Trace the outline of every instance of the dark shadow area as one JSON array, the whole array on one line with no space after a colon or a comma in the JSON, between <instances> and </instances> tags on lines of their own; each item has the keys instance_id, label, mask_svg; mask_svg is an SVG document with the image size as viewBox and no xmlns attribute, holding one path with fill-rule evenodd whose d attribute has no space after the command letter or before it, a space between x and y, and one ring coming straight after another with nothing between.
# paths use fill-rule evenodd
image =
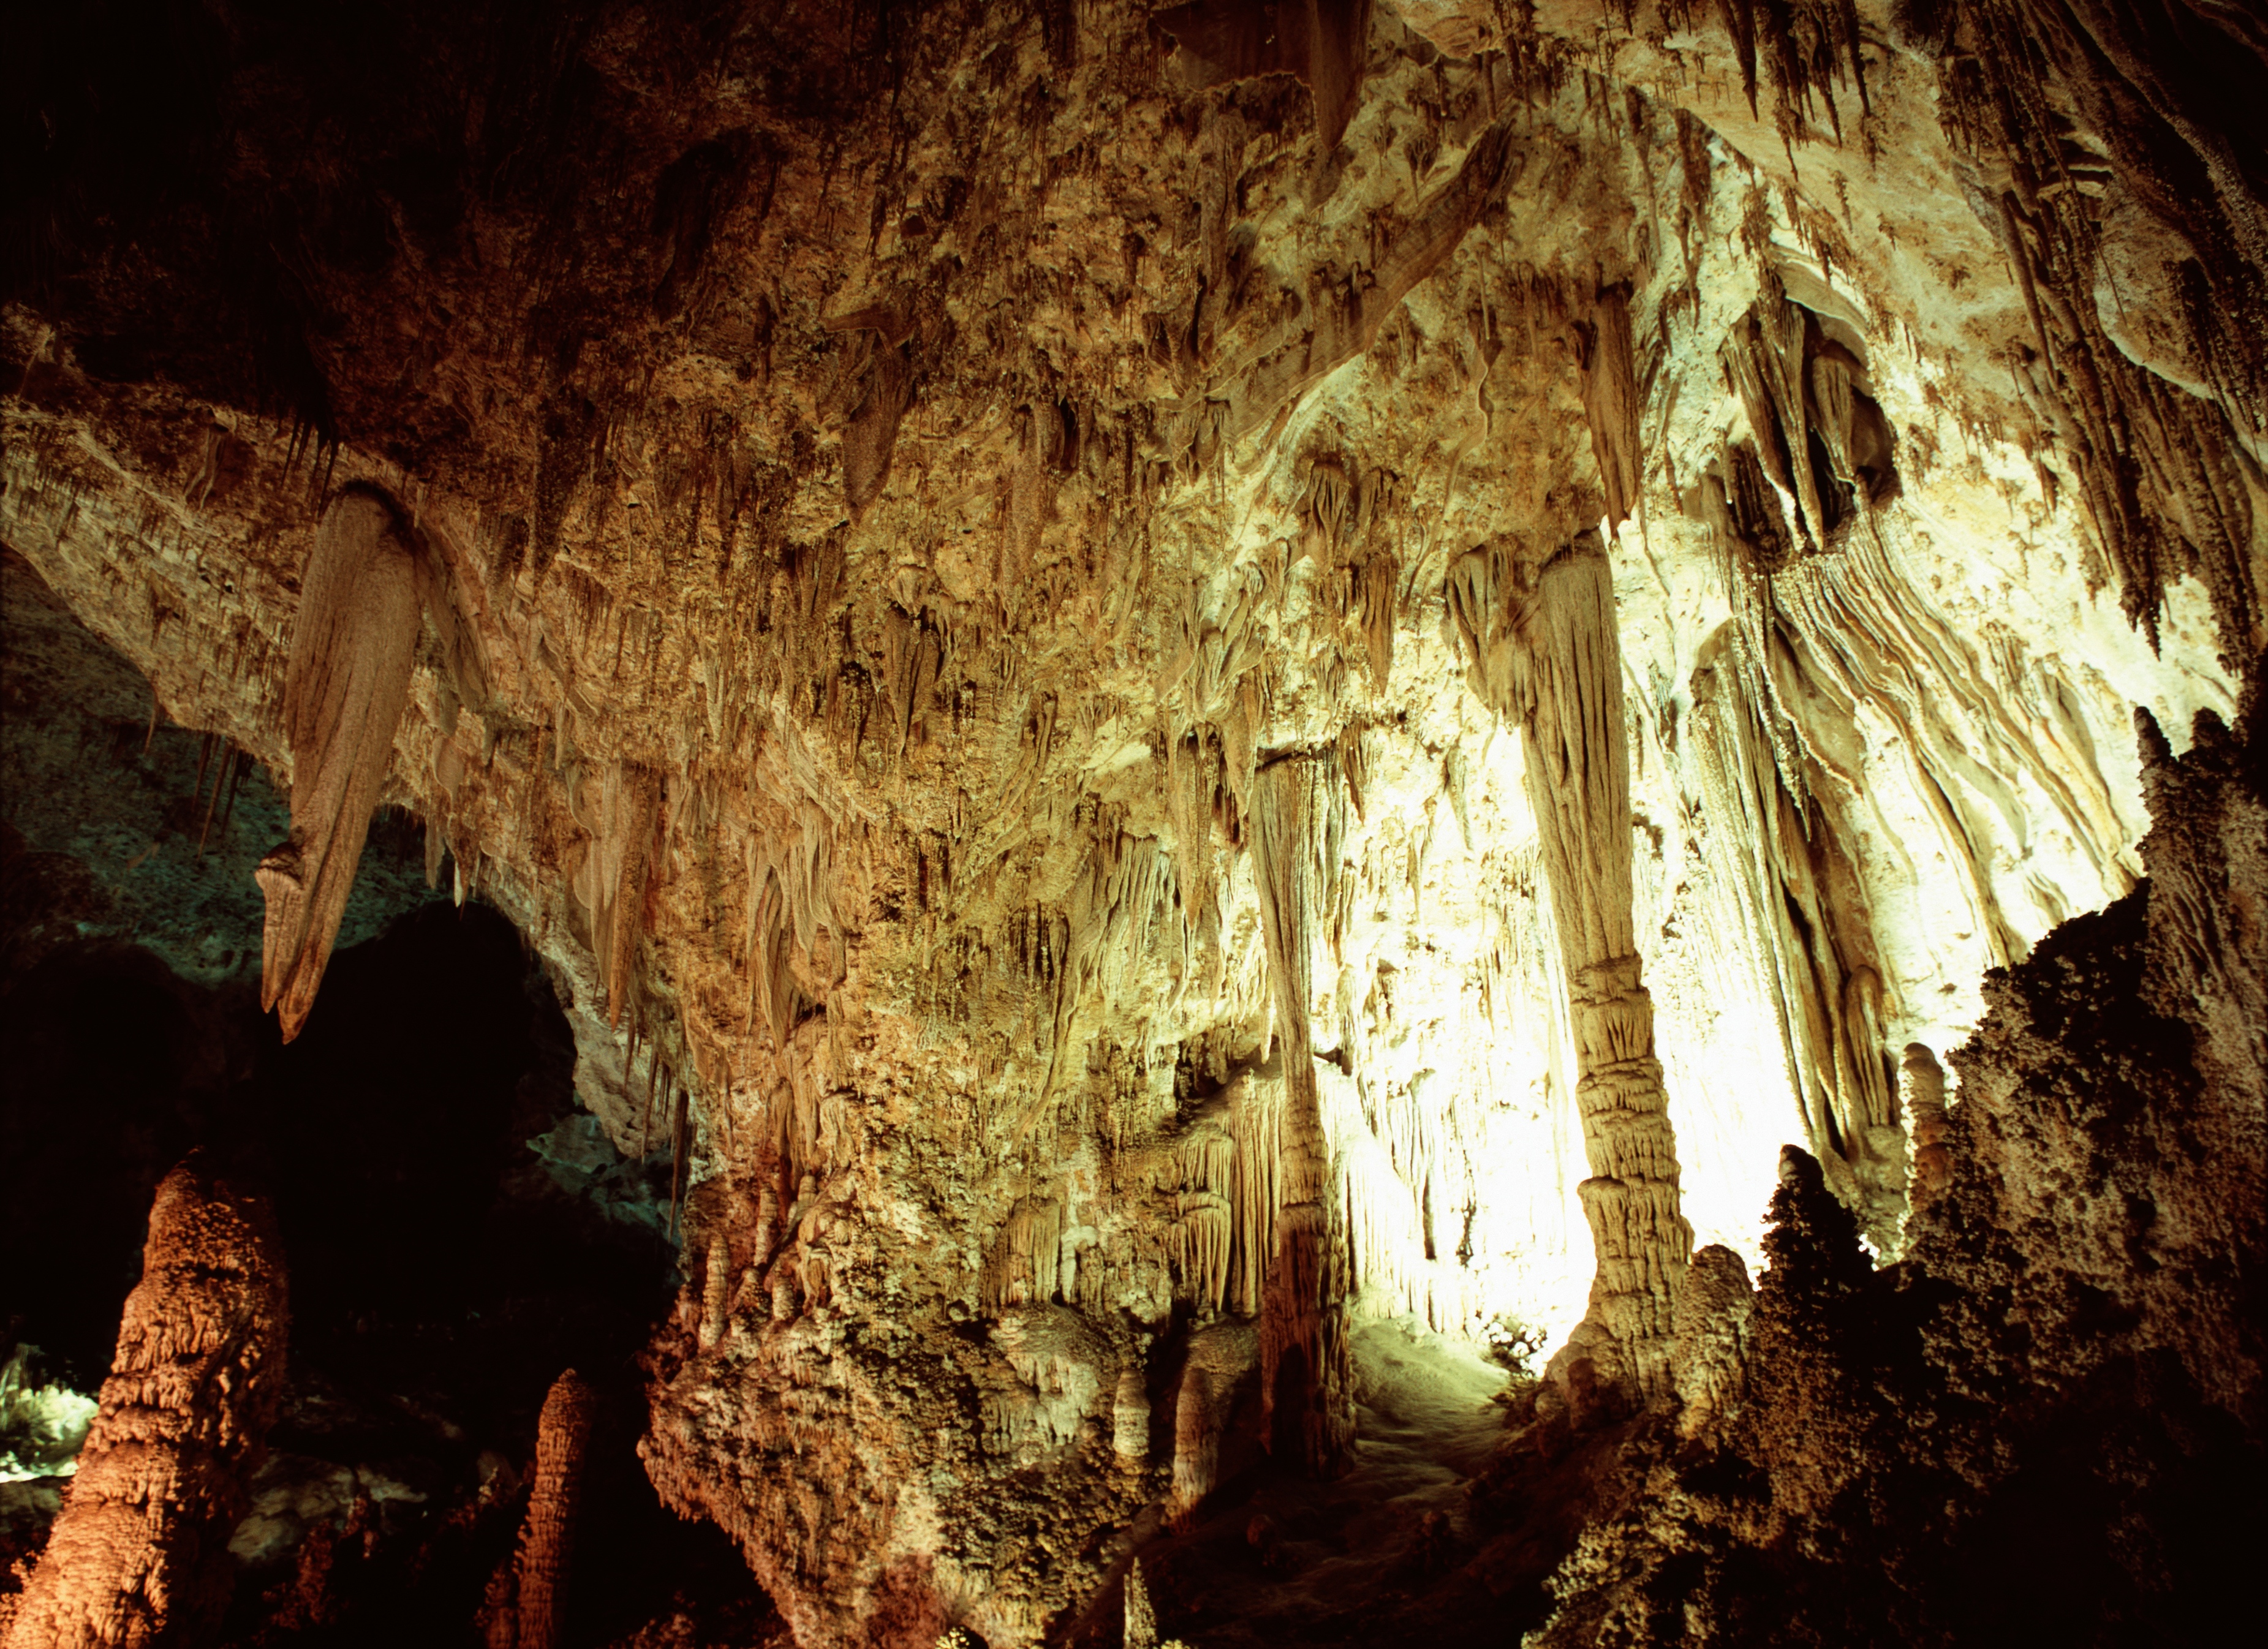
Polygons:
<instances>
[{"instance_id":1,"label":"dark shadow area","mask_svg":"<svg viewBox=\"0 0 2268 1649\"><path fill-rule=\"evenodd\" d=\"M291 1294L291 1397L233 1546L242 1567L225 1641L247 1644L471 1643L489 1578L510 1552L523 1508L538 1411L552 1379L571 1366L600 1393L564 1642L605 1645L678 1607L747 1616L751 1635L769 1608L722 1533L663 1512L634 1454L645 1409L637 1357L675 1288L675 1251L651 1228L566 1189L527 1143L575 1115L572 1038L544 976L506 919L483 906L424 905L333 959L306 1031L285 1047L248 983L210 989L182 980L153 953L116 939L73 937L72 900L85 892L65 855L32 851L12 828L0 827L7 909L0 1021L12 1070L0 1108L0 1328L46 1351L48 1368L91 1393L107 1370L124 1298L137 1279L151 1196L161 1175L195 1147L269 1189L285 1236Z\"/></svg>"}]
</instances>

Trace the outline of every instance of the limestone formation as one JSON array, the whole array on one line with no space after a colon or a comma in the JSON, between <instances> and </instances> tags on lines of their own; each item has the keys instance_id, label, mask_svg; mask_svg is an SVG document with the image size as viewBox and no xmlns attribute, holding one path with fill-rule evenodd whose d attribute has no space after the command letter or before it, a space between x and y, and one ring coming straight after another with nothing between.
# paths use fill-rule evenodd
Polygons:
<instances>
[{"instance_id":1,"label":"limestone formation","mask_svg":"<svg viewBox=\"0 0 2268 1649\"><path fill-rule=\"evenodd\" d=\"M482 1622L489 1649L556 1649L568 1617L564 1611L586 1450L596 1407L595 1394L573 1369L561 1374L545 1399L539 1424L532 1487L516 1552L491 1585Z\"/></svg>"},{"instance_id":2,"label":"limestone formation","mask_svg":"<svg viewBox=\"0 0 2268 1649\"><path fill-rule=\"evenodd\" d=\"M311 1011L357 869L372 813L378 801L407 697L420 619L415 555L389 505L371 493L349 492L328 510L306 569L293 630L283 714L292 758L292 833L262 859L257 874L268 908L261 986L262 1009L277 1009L286 1042L297 1034Z\"/></svg>"},{"instance_id":3,"label":"limestone formation","mask_svg":"<svg viewBox=\"0 0 2268 1649\"><path fill-rule=\"evenodd\" d=\"M2236 956L2258 931L2239 808L2148 810L2231 754L2268 637L2268 56L2245 8L2200 0L1281 0L770 6L582 0L531 19L484 5L324 8L290 26L222 0L108 43L67 7L37 20L0 313L0 538L148 681L157 710L291 784L292 838L268 861L264 993L290 1035L305 1023L374 808L416 816L429 878L507 916L551 980L575 1036L575 1090L679 1243L683 1292L647 1346L644 1468L668 1508L725 1530L804 1644L1034 1643L1098 1631L1137 1555L1164 1635L1301 1593L1217 1580L1232 1501L1257 1483L1316 1499L1267 1513L1270 1562L1322 1566L1310 1513L1389 1493L1381 1461L1476 1486L1359 1544L1375 1621L1416 1599L1528 1599L1572 1547L1562 1628L1657 1556L1621 1518L1672 1446L1734 1452L1792 1497L1734 1542L1844 1532L1833 1504L1878 1422L1940 1410L1868 1384L1866 1336L1999 1331L1882 1278L1933 1277L1978 1300L2069 1279L2043 1322L2130 1300L2108 1210L2058 1204L2058 1184L2142 1196L2083 1106L2058 1142L1966 1055L2043 956L2132 957L2147 882L2146 1009L2215 1093L2252 1091L2267 1012ZM1549 1377L1506 1385L1504 1456L1465 1436L1479 1398L1393 1407L1359 1348L1386 1324L1447 1362L1540 1339ZM2248 1253L2229 1219L2167 1204L2147 1229L2215 1257L2146 1308L2167 1332ZM144 909L124 820L75 831ZM2045 1221L2094 1257L2055 1263L2000 1222ZM2235 1352L2208 1384L2257 1432ZM1933 1350L1896 1364L1919 1382L1975 1372Z\"/></svg>"},{"instance_id":4,"label":"limestone formation","mask_svg":"<svg viewBox=\"0 0 2268 1649\"><path fill-rule=\"evenodd\" d=\"M1736 1407L1745 1395L1755 1299L1746 1271L1738 1254L1712 1244L1696 1252L1676 1305L1671 1374L1679 1403L1678 1431L1688 1438L1704 1432L1713 1418Z\"/></svg>"},{"instance_id":5,"label":"limestone formation","mask_svg":"<svg viewBox=\"0 0 2268 1649\"><path fill-rule=\"evenodd\" d=\"M1952 1170L1948 1136L1944 1072L1926 1044L1909 1043L1902 1064L1902 1099L1908 1123L1911 1150L1911 1170L1909 1187L1910 1204L1918 1210L1933 1200L1948 1182Z\"/></svg>"},{"instance_id":6,"label":"limestone formation","mask_svg":"<svg viewBox=\"0 0 2268 1649\"><path fill-rule=\"evenodd\" d=\"M58 1520L14 1608L8 1649L90 1649L196 1643L210 1632L227 1604L234 1578L228 1539L248 1506L248 1483L283 1397L289 1307L280 1242L266 1200L218 1179L209 1164L192 1158L165 1178L152 1207L142 1279L127 1301L114 1360Z\"/></svg>"},{"instance_id":7,"label":"limestone formation","mask_svg":"<svg viewBox=\"0 0 2268 1649\"><path fill-rule=\"evenodd\" d=\"M1604 558L1586 544L1550 561L1536 577L1534 594L1513 620L1528 650L1516 657L1514 690L1525 726L1528 777L1569 986L1578 1076L1577 1100L1593 1174L1580 1188L1598 1261L1591 1313L1614 1337L1626 1377L1648 1397L1664 1393L1673 1313L1693 1240L1680 1210L1677 1161L1660 1067L1653 1054L1653 1015L1632 932L1629 831L1629 761L1621 693L1623 674L1611 588Z\"/></svg>"},{"instance_id":8,"label":"limestone formation","mask_svg":"<svg viewBox=\"0 0 2268 1649\"><path fill-rule=\"evenodd\" d=\"M2154 725L2141 728L2155 824L2142 850L2150 880L2110 909L2071 922L1992 985L1992 1009L1951 1062L1962 1081L1929 1196L1916 1202L1902 1261L1876 1270L1815 1159L1792 1146L1784 1156L1765 1272L1751 1308L1730 1267L1697 1259L1680 1313L1697 1307L1704 1274L1727 1286L1681 1326L1680 1391L1713 1364L1708 1396L1680 1417L1681 1447L1653 1454L1642 1494L1588 1532L1551 1583L1559 1605L1539 1645L1968 1642L2009 1630L2086 1639L2111 1622L2144 1640L2237 1627L2251 1605L2209 1539L2123 1540L2117 1530L2180 1528L2183 1507L2213 1505L2245 1539L2261 1525L2243 1499L2264 1456L2259 1432L2242 1417L2258 1401L2263 1331L2242 1282L2268 1230L2257 1018L2238 1018L2268 978L2268 951L2256 929L2236 936L2267 885L2256 843L2268 836L2257 719L2235 732L2202 721L2189 755L2174 760ZM1776 1586L1756 1586L1747 1565L1790 1547L1823 1554ZM1978 1548L2007 1553L2011 1538L2048 1542L2058 1560L1972 1565ZM2247 1044L2240 1063L2189 1052L2231 1035Z\"/></svg>"}]
</instances>

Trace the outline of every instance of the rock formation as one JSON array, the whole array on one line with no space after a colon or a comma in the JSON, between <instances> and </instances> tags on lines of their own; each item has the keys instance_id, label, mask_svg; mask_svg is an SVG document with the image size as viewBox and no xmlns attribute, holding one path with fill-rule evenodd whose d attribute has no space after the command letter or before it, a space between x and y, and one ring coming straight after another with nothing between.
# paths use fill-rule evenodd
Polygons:
<instances>
[{"instance_id":1,"label":"rock formation","mask_svg":"<svg viewBox=\"0 0 2268 1649\"><path fill-rule=\"evenodd\" d=\"M257 875L267 905L261 990L263 1010L279 1006L285 1041L296 1035L311 1009L355 876L371 814L377 803L408 693L419 622L415 558L386 502L367 491L343 495L327 512L303 576L285 688L284 718L292 753L292 835L262 859Z\"/></svg>"},{"instance_id":2,"label":"rock formation","mask_svg":"<svg viewBox=\"0 0 2268 1649\"><path fill-rule=\"evenodd\" d=\"M1702 1307L1693 1284L1681 1302L1679 1449L1662 1448L1624 1511L1588 1531L1552 1583L1560 1608L1536 1644L1895 1644L2028 1639L2169 1642L2240 1632L2250 1609L2235 1552L2262 1528L2255 1487L2263 1462L2259 1259L2268 1238L2268 1049L2262 1031L2268 950L2256 917L2268 879L2268 803L2257 708L2235 733L2204 717L2189 755L2175 761L2154 722L2139 717L2154 827L2141 848L2148 881L2105 911L2077 918L1987 987L1992 1005L1973 1039L1953 1055L1962 1101L1944 1114L1934 1194L1917 1204L1900 1263L1876 1270L1813 1158L1793 1145L1784 1153L1762 1285L1752 1298L1732 1266Z\"/></svg>"},{"instance_id":3,"label":"rock formation","mask_svg":"<svg viewBox=\"0 0 2268 1649\"><path fill-rule=\"evenodd\" d=\"M538 1431L533 1486L516 1552L507 1567L499 1571L490 1589L482 1623L489 1649L556 1649L560 1640L585 1461L595 1404L594 1394L571 1369L555 1380L543 1405Z\"/></svg>"},{"instance_id":4,"label":"rock formation","mask_svg":"<svg viewBox=\"0 0 2268 1649\"><path fill-rule=\"evenodd\" d=\"M266 861L265 998L306 1023L373 804L423 821L427 874L511 918L560 996L593 1130L652 1174L685 1290L648 1347L645 1469L671 1508L725 1529L805 1643L1031 1643L1086 1620L1151 1541L1186 1552L1271 1472L1359 1498L1380 1388L1356 1349L1383 1321L1462 1347L1534 1334L1553 1349L1522 1458L1629 1545L1601 1439L1675 1435L1735 1460L1784 1388L1787 1459L1885 1423L1845 1321L1909 1275L1999 1301L2000 1258L1947 1259L1984 1191L1972 1135L2055 1039L1976 1071L2029 962L2135 970L2148 1024L2183 1025L2196 1085L2235 1093L2260 1059L2242 973L2213 973L2257 931L2234 813L2177 856L2146 799L2214 762L2268 643L2267 55L2249 13L2206 0L1534 0L753 5L581 0L544 14L382 0L305 18L150 0L164 27L47 17L28 29L0 331L0 539L150 681L158 709L290 786L292 840ZM1480 1514L1443 1505L1396 1595L1452 1595ZM2008 1196L2118 1155L2076 1120ZM1144 1557L1163 1631L1201 1641L1197 1584ZM1444 1419L1413 1471L1484 1473ZM2117 1247L2046 1196L2010 1218ZM1967 1364L1898 1352L1915 1381L1967 1380ZM1314 1555L1295 1517L1267 1548L1293 1568ZM2193 912L2139 951L2142 909ZM1506 1464L1475 1505L1535 1487ZM2138 706L2169 741L2134 754Z\"/></svg>"},{"instance_id":5,"label":"rock formation","mask_svg":"<svg viewBox=\"0 0 2268 1649\"><path fill-rule=\"evenodd\" d=\"M151 1210L142 1281L128 1299L114 1360L58 1520L6 1623L9 1649L88 1649L195 1643L209 1633L228 1601L234 1577L227 1541L248 1505L247 1486L283 1393L288 1303L279 1240L266 1201L222 1182L194 1158L166 1177Z\"/></svg>"}]
</instances>

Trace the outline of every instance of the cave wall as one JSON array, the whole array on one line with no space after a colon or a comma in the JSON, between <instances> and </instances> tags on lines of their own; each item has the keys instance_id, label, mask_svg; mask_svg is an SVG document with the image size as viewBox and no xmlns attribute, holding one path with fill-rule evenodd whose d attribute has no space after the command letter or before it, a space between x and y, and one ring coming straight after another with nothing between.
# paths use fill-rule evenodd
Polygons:
<instances>
[{"instance_id":1,"label":"cave wall","mask_svg":"<svg viewBox=\"0 0 2268 1649\"><path fill-rule=\"evenodd\" d=\"M379 795L427 821L430 863L509 915L545 958L578 1034L578 1087L627 1155L680 1142L688 1292L655 1356L649 1467L667 1498L726 1527L808 1639L922 1639L956 1620L1016 1642L1095 1582L1164 1470L1175 1394L1192 1326L1260 1316L1287 1205L1322 1208L1328 1299L1469 1335L1509 1314L1565 1336L1593 1280L1571 991L1526 771L1521 665L1540 570L1598 527L1617 622L1631 806L1631 929L1651 995L1683 1218L1755 1263L1780 1143L1802 1140L1879 1254L1904 1242L1909 1147L1896 1060L1965 1039L1986 972L2133 888L2145 819L2130 707L2176 731L2233 703L2260 636L2259 412L2240 350L2244 291L2153 335L2117 294L2185 278L2180 247L2242 216L2245 157L2214 158L2224 208L2168 219L2161 173L2122 148L2093 58L2007 59L2047 26L1999 4L1918 19L1881 8L1477 8L1411 1L1247 62L1239 9L571 9L538 27L413 6L338 22L187 19L174 169L131 187L85 110L135 88L139 57L80 70L65 21L48 26L57 132L26 196L49 254L5 311L0 534L153 683L166 713L298 778L285 695L318 526L350 486L384 495L418 573L419 637ZM1301 946L1273 946L1259 831L1287 762L1320 777L1301 813ZM1325 1182L1287 1192L1287 1120L1313 1107Z\"/></svg>"},{"instance_id":2,"label":"cave wall","mask_svg":"<svg viewBox=\"0 0 2268 1649\"><path fill-rule=\"evenodd\" d=\"M2267 951L2258 915L2268 882L2268 803L2257 698L2235 730L2202 716L2188 756L2176 760L2154 721L2137 716L2154 828L2141 847L2148 880L2124 899L2064 924L2023 963L1990 975L1987 1013L1953 1058L1965 1097L1946 1115L1932 1169L1918 1177L1905 1258L1881 1270L1867 1263L1854 1220L1807 1153L1787 1149L1765 1245L1771 1263L1755 1292L1721 1250L1725 1288L1687 1294L1689 1367L1715 1395L1639 1447L1620 1504L1586 1531L1550 1585L1559 1607L1530 1643L1828 1644L2174 1642L2242 1634L2253 1610L2242 1576L2264 1533L2261 1264L2268 1223Z\"/></svg>"}]
</instances>

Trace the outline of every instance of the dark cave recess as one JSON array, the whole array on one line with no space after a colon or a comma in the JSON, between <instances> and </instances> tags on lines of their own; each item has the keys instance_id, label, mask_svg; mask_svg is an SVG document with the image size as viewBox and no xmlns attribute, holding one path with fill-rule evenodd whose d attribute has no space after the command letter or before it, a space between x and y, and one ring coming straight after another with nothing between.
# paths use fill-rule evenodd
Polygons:
<instances>
[{"instance_id":1,"label":"dark cave recess","mask_svg":"<svg viewBox=\"0 0 2268 1649\"><path fill-rule=\"evenodd\" d=\"M602 1407L589 1459L583 1541L609 1560L578 1565L569 1642L603 1643L678 1604L759 1620L768 1609L721 1534L664 1514L634 1455L644 1408L637 1356L674 1289L676 1253L651 1225L579 1194L529 1144L575 1119L571 1038L545 979L506 919L479 903L423 905L332 960L318 1009L298 1041L284 1046L249 982L209 988L183 980L146 949L99 936L48 945L0 982L0 1024L14 1071L0 1110L0 1241L9 1257L0 1322L81 1391L100 1385L158 1178L192 1149L269 1190L285 1237L291 1298L291 1394L233 1546L242 1567L226 1640L247 1643L452 1642L474 1631L482 1586L511 1545L543 1394L562 1368L577 1367L599 1392ZM11 934L55 917L39 904L81 887L61 855L33 853L11 827L5 846ZM669 1162L660 1152L648 1165L616 1164L613 1190L666 1196Z\"/></svg>"}]
</instances>

